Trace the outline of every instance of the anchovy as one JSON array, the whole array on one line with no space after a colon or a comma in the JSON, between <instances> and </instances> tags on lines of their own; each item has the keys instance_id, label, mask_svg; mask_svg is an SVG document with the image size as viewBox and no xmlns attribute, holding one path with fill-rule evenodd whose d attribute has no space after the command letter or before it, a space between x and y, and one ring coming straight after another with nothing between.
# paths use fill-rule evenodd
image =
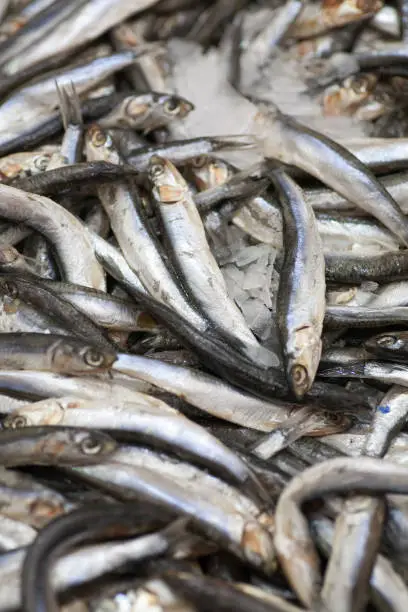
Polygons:
<instances>
[{"instance_id":1,"label":"anchovy","mask_svg":"<svg viewBox=\"0 0 408 612\"><path fill-rule=\"evenodd\" d=\"M407 331L392 331L394 332L380 334L372 337L365 341L364 345L367 351L373 355L382 359L387 359L399 362L406 363L408 359L407 345L408 335Z\"/></svg>"},{"instance_id":2,"label":"anchovy","mask_svg":"<svg viewBox=\"0 0 408 612\"><path fill-rule=\"evenodd\" d=\"M325 255L325 260L326 280L341 283L353 283L357 284L368 280L372 280L378 282L387 282L408 279L408 252L401 251L394 253L389 253L373 257L357 256L337 256L333 254Z\"/></svg>"},{"instance_id":3,"label":"anchovy","mask_svg":"<svg viewBox=\"0 0 408 612\"><path fill-rule=\"evenodd\" d=\"M103 206L110 219L113 231L130 266L140 279L148 292L155 298L171 307L177 312L190 319L197 328L203 331L208 327L208 323L188 301L176 281L176 277L166 260L163 250L149 227L149 222L144 212L140 196L136 187L126 182L121 182L110 187L106 185L98 188L98 193ZM109 135L95 125L89 129L86 139L87 157L92 160L106 159L120 163L120 157Z\"/></svg>"},{"instance_id":4,"label":"anchovy","mask_svg":"<svg viewBox=\"0 0 408 612\"><path fill-rule=\"evenodd\" d=\"M292 409L296 409L294 404L284 404L276 400L266 401L246 393L221 380L202 371L168 364L162 361L139 355L120 354L113 367L114 370L156 386L179 397L208 414L227 420L231 422L261 431L269 431L281 422L282 414L289 415Z\"/></svg>"},{"instance_id":5,"label":"anchovy","mask_svg":"<svg viewBox=\"0 0 408 612\"><path fill-rule=\"evenodd\" d=\"M78 191L83 194L87 192L95 192L97 189L98 182L103 182L118 181L127 176L138 174L133 167L126 165L121 166L102 161L92 161L90 162L75 163L57 168L48 169L42 173L31 177L26 177L15 180L11 183L13 187L25 191L42 195L58 196Z\"/></svg>"},{"instance_id":6,"label":"anchovy","mask_svg":"<svg viewBox=\"0 0 408 612\"><path fill-rule=\"evenodd\" d=\"M53 293L72 305L100 326L110 330L125 331L149 331L153 332L159 329L158 324L146 313L141 310L138 306L128 299L119 298L113 295L78 285L54 281L48 282L43 279L40 283Z\"/></svg>"},{"instance_id":7,"label":"anchovy","mask_svg":"<svg viewBox=\"0 0 408 612\"><path fill-rule=\"evenodd\" d=\"M152 91L173 93L166 83L166 77L168 73L168 69L165 62L161 61L162 58L151 55L146 55L141 57L139 62L127 68L125 74L136 92L148 92ZM146 29L141 18L127 22L123 22L111 30L111 38L114 48L121 51L136 49L145 43ZM150 39L159 40L159 37L154 36Z\"/></svg>"},{"instance_id":8,"label":"anchovy","mask_svg":"<svg viewBox=\"0 0 408 612\"><path fill-rule=\"evenodd\" d=\"M130 96L126 98L116 107L99 121L99 125L103 128L125 127L141 131L145 134L155 129L166 126L167 124L176 119L183 119L194 109L194 105L187 100L175 95L150 92L136 96Z\"/></svg>"},{"instance_id":9,"label":"anchovy","mask_svg":"<svg viewBox=\"0 0 408 612\"><path fill-rule=\"evenodd\" d=\"M278 558L287 577L300 600L307 607L312 607L320 580L320 561L310 535L308 524L300 509L301 504L307 500L329 494L345 492L351 489L367 492L383 493L388 492L404 494L408 491L407 470L379 459L361 457L357 462L353 459L347 458L332 459L307 469L288 485L278 500L275 517L276 530L274 540Z\"/></svg>"},{"instance_id":10,"label":"anchovy","mask_svg":"<svg viewBox=\"0 0 408 612\"><path fill-rule=\"evenodd\" d=\"M379 602L381 606L384 601L396 612L403 612L408 602L408 591L403 580L396 572L387 558L378 553L374 564L370 579L370 584L375 594L374 600ZM333 538L333 529L330 519L323 517L319 517L312 520L312 530L317 536L317 545L322 549L325 556L330 555ZM335 583L327 580L323 586L322 595L323 602L327 602L327 594L331 588L335 588Z\"/></svg>"},{"instance_id":11,"label":"anchovy","mask_svg":"<svg viewBox=\"0 0 408 612\"><path fill-rule=\"evenodd\" d=\"M41 284L41 280L34 276L23 275L19 274L4 274L0 276L0 294L9 296L14 299L19 299L40 310L47 312L51 319L55 320L59 324L68 329L74 335L86 340L95 346L112 352L112 344L101 329L86 315L59 296L53 293L49 286Z\"/></svg>"},{"instance_id":12,"label":"anchovy","mask_svg":"<svg viewBox=\"0 0 408 612\"><path fill-rule=\"evenodd\" d=\"M140 172L147 172L152 157L157 155L166 159L175 164L183 164L189 159L203 155L210 155L219 151L240 150L250 149L256 146L253 137L244 135L227 135L221 136L202 137L170 142L166 144L148 146L140 148L133 153L129 150L126 156L126 161Z\"/></svg>"},{"instance_id":13,"label":"anchovy","mask_svg":"<svg viewBox=\"0 0 408 612\"><path fill-rule=\"evenodd\" d=\"M135 391L133 402L107 405L101 400L94 402L70 398L61 398L55 401L46 401L34 406L32 416L30 407L18 414L15 420L12 414L5 424L16 429L27 419L27 425L31 426L38 421L72 427L98 427L102 429L113 429L132 432L140 437L148 439L153 443L160 444L191 456L197 461L225 475L255 496L267 497L260 484L245 462L202 427L194 423L158 399ZM48 414L43 414L48 408Z\"/></svg>"},{"instance_id":14,"label":"anchovy","mask_svg":"<svg viewBox=\"0 0 408 612\"><path fill-rule=\"evenodd\" d=\"M0 335L0 366L2 370L15 370L19 369L46 370L58 372L64 374L95 373L108 370L116 358L114 351L102 351L78 339L48 334L30 333L9 333Z\"/></svg>"},{"instance_id":15,"label":"anchovy","mask_svg":"<svg viewBox=\"0 0 408 612\"><path fill-rule=\"evenodd\" d=\"M126 2L114 7L105 0L77 1L72 7L72 3L67 4L59 0L58 5L57 20L49 24L45 32L38 32L31 23L31 28L35 33L31 40L24 42L24 48L20 43L20 48L11 51L12 47L8 45L8 55L5 55L2 61L2 70L7 74L11 74L29 67L38 62L58 54L73 52L80 46L95 39L121 21L129 16L147 8L154 3L154 0L138 0L137 4ZM65 14L61 10L61 6L66 7ZM20 31L19 39L23 38ZM52 4L50 10L54 9Z\"/></svg>"},{"instance_id":16,"label":"anchovy","mask_svg":"<svg viewBox=\"0 0 408 612\"><path fill-rule=\"evenodd\" d=\"M69 281L98 289L105 289L105 281L102 269L96 260L91 243L81 223L76 217L48 198L27 193L6 185L0 185L0 210L2 215L15 222L23 222L27 225L45 235L55 247L64 273Z\"/></svg>"},{"instance_id":17,"label":"anchovy","mask_svg":"<svg viewBox=\"0 0 408 612\"><path fill-rule=\"evenodd\" d=\"M142 48L137 52L125 52L112 55L108 57L97 58L82 66L76 67L66 72L22 88L16 93L11 95L2 105L0 112L0 144L4 146L16 139L28 130L32 131L45 123L48 119L52 118L58 105L58 90L55 84L62 86L72 82L79 94L89 91L111 74L133 63L139 55L151 50L151 44Z\"/></svg>"},{"instance_id":18,"label":"anchovy","mask_svg":"<svg viewBox=\"0 0 408 612\"><path fill-rule=\"evenodd\" d=\"M57 80L56 85L58 96L59 106L64 128L64 134L59 152L54 154L47 168L49 170L54 169L69 164L73 164L81 160L83 144L83 134L84 128L79 97L72 80L68 89L68 85L59 85Z\"/></svg>"},{"instance_id":19,"label":"anchovy","mask_svg":"<svg viewBox=\"0 0 408 612\"><path fill-rule=\"evenodd\" d=\"M102 432L68 428L64 427L30 427L19 430L0 432L0 462L2 466L35 465L86 465L99 462L101 457L107 458L116 449L116 443L111 437Z\"/></svg>"},{"instance_id":20,"label":"anchovy","mask_svg":"<svg viewBox=\"0 0 408 612\"><path fill-rule=\"evenodd\" d=\"M408 365L404 365L399 363L371 361L365 362L356 362L351 364L328 369L320 372L320 376L335 378L339 377L362 378L362 379L382 381L387 384L408 386Z\"/></svg>"},{"instance_id":21,"label":"anchovy","mask_svg":"<svg viewBox=\"0 0 408 612\"><path fill-rule=\"evenodd\" d=\"M310 129L284 114L276 108L272 111L268 108L264 112L260 111L254 126L266 156L275 158L285 163L297 166L319 179L359 207L368 212L380 221L399 238L402 244L408 245L408 222L391 196L368 169L353 155L343 147L321 134Z\"/></svg>"},{"instance_id":22,"label":"anchovy","mask_svg":"<svg viewBox=\"0 0 408 612\"><path fill-rule=\"evenodd\" d=\"M370 0L362 5L356 0L339 0L333 3L325 2L322 6L306 5L295 22L291 29L290 34L297 38L306 38L320 34L334 28L358 21L370 18L382 8L382 2L378 0Z\"/></svg>"},{"instance_id":23,"label":"anchovy","mask_svg":"<svg viewBox=\"0 0 408 612\"><path fill-rule=\"evenodd\" d=\"M202 222L187 185L182 176L171 162L163 158L155 156L151 160L149 168L149 177L153 187L153 194L159 208L165 231L170 242L175 261L185 281L186 287L204 314L214 325L217 330L238 341L242 351L261 367L276 366L279 362L276 356L261 347L247 325L241 312L228 295L224 278L210 249Z\"/></svg>"},{"instance_id":24,"label":"anchovy","mask_svg":"<svg viewBox=\"0 0 408 612\"><path fill-rule=\"evenodd\" d=\"M5 370L0 373L0 388L2 392L8 393L27 398L59 397L69 395L92 400L96 397L106 398L112 401L128 401L137 400L139 392L152 392L152 387L134 379L110 375L106 377L87 377L63 375L52 372L41 372L29 370Z\"/></svg>"},{"instance_id":25,"label":"anchovy","mask_svg":"<svg viewBox=\"0 0 408 612\"><path fill-rule=\"evenodd\" d=\"M270 574L274 567L274 556L270 533L251 514L226 511L203 496L198 497L189 495L188 487L175 483L166 477L149 469L130 465L126 465L113 461L99 466L72 468L76 474L81 475L84 479L100 486L105 484L115 495L125 499L141 495L154 502L162 504L170 511L174 511L190 517L199 528L206 532L210 531L216 539L231 552L255 567Z\"/></svg>"},{"instance_id":26,"label":"anchovy","mask_svg":"<svg viewBox=\"0 0 408 612\"><path fill-rule=\"evenodd\" d=\"M281 273L277 304L278 324L283 343L286 362L286 373L292 389L297 397L301 398L311 388L316 373L321 353L321 336L323 324L325 297L324 262L321 243L313 213L303 198L300 188L282 170L272 170L271 178L282 201L285 229L286 247L284 264Z\"/></svg>"},{"instance_id":27,"label":"anchovy","mask_svg":"<svg viewBox=\"0 0 408 612\"><path fill-rule=\"evenodd\" d=\"M366 306L327 306L325 314L325 324L333 328L340 327L378 327L407 322L408 312L408 308L404 306L383 305L382 308L375 298Z\"/></svg>"},{"instance_id":28,"label":"anchovy","mask_svg":"<svg viewBox=\"0 0 408 612\"><path fill-rule=\"evenodd\" d=\"M240 610L243 612L271 612L272 609L276 612L301 612L299 607L288 604L283 600L277 598L273 598L269 601L267 595L263 598L255 596L253 592L239 589L233 584L211 577L192 573L170 572L162 576L165 582L181 596L196 606L196 609L209 609L217 607L223 610Z\"/></svg>"},{"instance_id":29,"label":"anchovy","mask_svg":"<svg viewBox=\"0 0 408 612\"><path fill-rule=\"evenodd\" d=\"M57 606L50 583L51 560L55 554L74 547L80 539L85 541L95 539L105 534L109 535L109 531L120 525L121 534L144 533L160 526L169 521L168 515L158 518L157 510L154 517L152 506L139 508L133 504L106 504L92 509L86 507L76 510L71 513L56 520L39 534L34 543L29 549L25 557L22 572L22 608L27 612L36 610L44 605L47 609Z\"/></svg>"}]
</instances>

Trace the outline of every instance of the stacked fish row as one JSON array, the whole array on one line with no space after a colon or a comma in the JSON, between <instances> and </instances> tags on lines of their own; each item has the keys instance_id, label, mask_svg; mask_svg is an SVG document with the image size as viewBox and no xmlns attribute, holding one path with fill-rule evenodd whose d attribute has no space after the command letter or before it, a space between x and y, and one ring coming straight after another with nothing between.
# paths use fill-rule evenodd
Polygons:
<instances>
[{"instance_id":1,"label":"stacked fish row","mask_svg":"<svg viewBox=\"0 0 408 612\"><path fill-rule=\"evenodd\" d=\"M408 6L384 6L381 0L264 1L236 0L1 0L0 5L0 585L0 611L53 612L59 609L149 611L347 612L408 610L408 483L406 422L408 413L408 150L405 95L408 59Z\"/></svg>"}]
</instances>

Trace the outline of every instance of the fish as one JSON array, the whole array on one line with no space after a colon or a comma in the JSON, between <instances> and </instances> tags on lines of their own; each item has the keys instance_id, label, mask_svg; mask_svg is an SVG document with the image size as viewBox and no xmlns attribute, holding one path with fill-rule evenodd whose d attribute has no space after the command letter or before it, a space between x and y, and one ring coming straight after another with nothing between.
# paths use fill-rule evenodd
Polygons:
<instances>
[{"instance_id":1,"label":"fish","mask_svg":"<svg viewBox=\"0 0 408 612\"><path fill-rule=\"evenodd\" d=\"M240 484L243 490L247 489L254 497L269 498L260 483L245 462L209 432L160 400L147 395L134 392L134 399L133 403L104 404L102 399L95 402L73 398L60 398L56 400L49 400L21 410L16 414L9 414L4 423L5 428L18 429L22 426L58 425L72 427L87 427L92 426L104 429L131 432L143 439L148 439L153 444L173 449L177 453L189 455L200 464L204 465Z\"/></svg>"},{"instance_id":2,"label":"fish","mask_svg":"<svg viewBox=\"0 0 408 612\"><path fill-rule=\"evenodd\" d=\"M164 504L168 511L178 512L193 519L195 524L206 533L211 532L218 542L239 558L243 559L254 567L261 568L267 573L271 573L275 565L271 533L249 514L227 511L213 503L210 499L190 495L187 488L182 485L176 484L170 479L147 468L137 467L133 465L126 465L114 461L98 466L78 468L70 468L87 481L100 486L104 484L123 499L128 499L141 494L156 503Z\"/></svg>"},{"instance_id":3,"label":"fish","mask_svg":"<svg viewBox=\"0 0 408 612\"><path fill-rule=\"evenodd\" d=\"M408 370L408 366L400 363L375 361L371 360L365 362L355 362L351 364L327 369L320 372L320 376L334 378L346 376L353 378L360 378L370 380L376 380L395 385L407 386L408 382L407 376Z\"/></svg>"},{"instance_id":4,"label":"fish","mask_svg":"<svg viewBox=\"0 0 408 612\"><path fill-rule=\"evenodd\" d=\"M204 155L210 155L221 151L240 150L244 150L256 148L256 143L254 139L251 135L236 135L213 136L188 139L177 141L171 141L164 144L147 146L142 148L138 147L134 152L128 151L125 160L139 172L147 172L152 157L156 155L166 159L175 165L184 163L190 159Z\"/></svg>"},{"instance_id":5,"label":"fish","mask_svg":"<svg viewBox=\"0 0 408 612\"><path fill-rule=\"evenodd\" d=\"M47 166L47 170L51 170L65 165L77 163L81 158L81 150L83 146L83 120L78 93L72 81L70 82L70 86L66 85L60 85L56 80L55 85L57 91L60 111L64 128L64 134L59 152L53 155L49 165Z\"/></svg>"},{"instance_id":6,"label":"fish","mask_svg":"<svg viewBox=\"0 0 408 612\"><path fill-rule=\"evenodd\" d=\"M408 310L405 306L401 306L377 307L377 298L375 297L365 306L327 306L325 314L325 324L334 328L342 326L351 327L380 327L386 325L405 323Z\"/></svg>"},{"instance_id":7,"label":"fish","mask_svg":"<svg viewBox=\"0 0 408 612\"><path fill-rule=\"evenodd\" d=\"M382 359L387 359L398 362L405 363L407 362L408 354L406 351L406 343L408 336L407 332L403 331L394 331L390 334L385 333L374 336L365 341L364 345L367 351L371 354Z\"/></svg>"},{"instance_id":8,"label":"fish","mask_svg":"<svg viewBox=\"0 0 408 612\"><path fill-rule=\"evenodd\" d=\"M388 229L398 237L403 245L408 245L408 222L393 199L370 171L352 154L339 144L283 114L276 108L272 110L261 106L254 122L254 129L267 157L275 158L285 163L298 166L323 182L383 223ZM313 160L309 157L314 150ZM344 172L336 169L342 167Z\"/></svg>"},{"instance_id":9,"label":"fish","mask_svg":"<svg viewBox=\"0 0 408 612\"><path fill-rule=\"evenodd\" d=\"M405 584L403 580L392 567L392 565L387 558L379 554L376 559L370 579L370 584L373 589L380 600L387 599L396 611L402 611L408 594ZM333 538L333 528L330 519L323 517L314 517L312 521L312 528L317 537L319 548L323 549L324 554L330 554L331 546ZM333 585L332 580L327 579L324 584L322 592L322 600L326 603L328 600L328 596Z\"/></svg>"},{"instance_id":10,"label":"fish","mask_svg":"<svg viewBox=\"0 0 408 612\"><path fill-rule=\"evenodd\" d=\"M122 182L109 188L107 185L99 188L98 193L120 245L124 251L127 262L140 279L145 288L153 297L167 304L184 316L190 319L199 330L205 330L208 325L206 321L188 301L176 281L176 275L167 262L162 248L157 239L153 234L143 209L139 193L135 185ZM86 136L87 157L91 160L108 159L114 161L121 160L110 136L96 125L90 128ZM125 224L124 215L128 216Z\"/></svg>"},{"instance_id":11,"label":"fish","mask_svg":"<svg viewBox=\"0 0 408 612\"><path fill-rule=\"evenodd\" d=\"M78 339L49 334L27 333L9 333L0 335L0 358L1 368L15 370L20 369L47 370L65 374L77 374L86 372L95 373L108 370L116 358L114 351L101 351L91 345L87 345Z\"/></svg>"},{"instance_id":12,"label":"fish","mask_svg":"<svg viewBox=\"0 0 408 612\"><path fill-rule=\"evenodd\" d=\"M153 92L149 92L138 96L130 96L124 99L119 105L106 115L99 121L99 125L104 129L118 127L139 130L146 134L158 128L164 127L173 120L178 119L182 120L194 109L194 105L190 102L178 96Z\"/></svg>"},{"instance_id":13,"label":"fish","mask_svg":"<svg viewBox=\"0 0 408 612\"><path fill-rule=\"evenodd\" d=\"M325 260L326 280L341 283L359 283L369 280L377 282L390 282L398 280L404 280L408 270L408 253L403 250L392 253L368 257L362 256L352 256L344 257L331 254L325 255Z\"/></svg>"},{"instance_id":14,"label":"fish","mask_svg":"<svg viewBox=\"0 0 408 612\"><path fill-rule=\"evenodd\" d=\"M19 299L38 309L48 312L50 317L62 325L72 329L74 334L87 339L96 346L103 347L108 350L113 348L111 341L105 336L103 331L84 314L72 305L53 293L49 288L41 285L41 280L32 274L32 276L17 274L4 274L0 276L0 294L9 296L13 299Z\"/></svg>"},{"instance_id":15,"label":"fish","mask_svg":"<svg viewBox=\"0 0 408 612\"><path fill-rule=\"evenodd\" d=\"M156 156L151 159L149 170L149 177L152 184L154 197L158 205L165 230L168 238L171 243L175 261L190 293L202 311L218 330L222 331L229 337L236 338L243 351L258 365L268 367L278 365L277 357L261 347L246 323L242 314L229 297L224 279L210 250L200 216L185 182L181 175L169 160Z\"/></svg>"},{"instance_id":16,"label":"fish","mask_svg":"<svg viewBox=\"0 0 408 612\"><path fill-rule=\"evenodd\" d=\"M405 45L405 3L386 7L381 0L323 0L316 4L295 0L274 4L244 0L122 0L0 0L0 505L0 610L32 612L69 606L68 612L142 610L251 610L361 612L370 607L404 612L407 606L408 510L405 329L408 320L407 121L408 55Z\"/></svg>"},{"instance_id":17,"label":"fish","mask_svg":"<svg viewBox=\"0 0 408 612\"><path fill-rule=\"evenodd\" d=\"M351 489L369 492L396 492L403 493L406 470L395 466L378 458L360 457L358 461L348 458L341 458L329 460L311 467L292 480L279 498L275 515L275 545L278 558L287 577L302 603L306 606L312 607L320 582L320 561L311 537L306 519L300 509L301 502L329 493L344 492Z\"/></svg>"},{"instance_id":18,"label":"fish","mask_svg":"<svg viewBox=\"0 0 408 612\"><path fill-rule=\"evenodd\" d=\"M322 348L321 341L325 302L324 262L322 248L313 212L304 200L300 189L282 169L273 169L270 175L282 202L284 221L284 230L287 243L278 294L277 315L279 329L283 344L286 363L286 373L291 387L297 398L302 398L311 387L316 374Z\"/></svg>"},{"instance_id":19,"label":"fish","mask_svg":"<svg viewBox=\"0 0 408 612\"><path fill-rule=\"evenodd\" d=\"M271 431L281 420L282 414L288 415L297 406L277 401L266 401L244 392L218 378L196 369L187 368L168 364L158 359L152 359L155 355L148 356L122 354L118 354L118 359L112 366L113 370L144 381L175 395L208 414L231 422L240 425L260 431Z\"/></svg>"},{"instance_id":20,"label":"fish","mask_svg":"<svg viewBox=\"0 0 408 612\"><path fill-rule=\"evenodd\" d=\"M293 25L290 32L291 35L298 38L306 38L320 34L330 29L371 17L381 9L383 5L381 1L375 0L361 4L352 0L338 0L335 2L323 1L321 6L307 5L303 10Z\"/></svg>"},{"instance_id":21,"label":"fish","mask_svg":"<svg viewBox=\"0 0 408 612\"><path fill-rule=\"evenodd\" d=\"M21 589L22 607L26 610L33 610L42 605L54 606L55 596L50 583L51 564L49 559L59 550L73 548L78 541L79 534L85 539L91 539L110 532L114 535L115 531L122 535L137 533L143 533L163 524L164 516L160 519L151 515L149 522L141 521L142 515L146 512L146 508L139 512L131 504L106 504L92 509L86 507L75 510L59 519L42 532L25 556L22 571L22 585ZM150 513L154 510L150 507Z\"/></svg>"},{"instance_id":22,"label":"fish","mask_svg":"<svg viewBox=\"0 0 408 612\"><path fill-rule=\"evenodd\" d=\"M0 462L2 466L35 465L82 465L98 462L100 456L107 457L116 449L116 442L105 433L78 429L74 430L69 428L31 427L19 430L0 431Z\"/></svg>"},{"instance_id":23,"label":"fish","mask_svg":"<svg viewBox=\"0 0 408 612\"><path fill-rule=\"evenodd\" d=\"M67 280L102 290L105 288L105 280L102 269L96 258L88 237L82 225L78 219L55 202L47 198L33 194L28 194L16 188L2 184L0 188L1 209L4 216L15 222L23 222L48 237L55 246L59 261Z\"/></svg>"}]
</instances>

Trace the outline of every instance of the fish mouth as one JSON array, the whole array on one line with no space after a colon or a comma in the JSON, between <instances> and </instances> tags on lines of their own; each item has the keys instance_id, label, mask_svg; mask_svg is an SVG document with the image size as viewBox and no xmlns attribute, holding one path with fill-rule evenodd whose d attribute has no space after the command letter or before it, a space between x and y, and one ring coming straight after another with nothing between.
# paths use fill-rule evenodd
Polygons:
<instances>
[{"instance_id":1,"label":"fish mouth","mask_svg":"<svg viewBox=\"0 0 408 612\"><path fill-rule=\"evenodd\" d=\"M289 371L289 380L293 391L297 399L302 399L307 392L310 388L312 383L307 368L301 364L296 363L292 365Z\"/></svg>"}]
</instances>

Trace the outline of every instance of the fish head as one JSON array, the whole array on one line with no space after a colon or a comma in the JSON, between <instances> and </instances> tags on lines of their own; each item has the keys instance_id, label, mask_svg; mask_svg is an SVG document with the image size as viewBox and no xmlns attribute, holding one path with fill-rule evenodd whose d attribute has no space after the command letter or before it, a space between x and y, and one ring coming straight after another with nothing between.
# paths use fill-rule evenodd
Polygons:
<instances>
[{"instance_id":1,"label":"fish head","mask_svg":"<svg viewBox=\"0 0 408 612\"><path fill-rule=\"evenodd\" d=\"M243 549L245 557L249 560L251 564L261 568L266 573L270 575L276 570L277 563L272 533L257 521L248 521L245 525L241 541L241 545Z\"/></svg>"},{"instance_id":2,"label":"fish head","mask_svg":"<svg viewBox=\"0 0 408 612\"><path fill-rule=\"evenodd\" d=\"M163 114L170 120L176 119L184 119L189 113L195 109L194 104L186 99L180 96L172 94L162 94L159 98L158 103L163 110Z\"/></svg>"},{"instance_id":3,"label":"fish head","mask_svg":"<svg viewBox=\"0 0 408 612\"><path fill-rule=\"evenodd\" d=\"M116 354L114 351L102 350L91 345L87 345L74 339L65 338L55 342L51 349L51 358L54 371L67 374L72 374L90 371L91 372L103 371L107 369L112 365L116 358Z\"/></svg>"},{"instance_id":4,"label":"fish head","mask_svg":"<svg viewBox=\"0 0 408 612\"><path fill-rule=\"evenodd\" d=\"M18 429L26 427L33 427L47 425L58 425L62 423L64 418L64 412L63 407L59 404L57 400L52 399L38 402L19 408L7 415L2 424L5 429Z\"/></svg>"},{"instance_id":5,"label":"fish head","mask_svg":"<svg viewBox=\"0 0 408 612\"><path fill-rule=\"evenodd\" d=\"M32 160L32 162L29 167L29 172L26 174L35 174L43 172L46 170L50 162L52 155L48 153L42 153L35 156Z\"/></svg>"},{"instance_id":6,"label":"fish head","mask_svg":"<svg viewBox=\"0 0 408 612\"><path fill-rule=\"evenodd\" d=\"M138 97L128 103L126 110L126 116L129 123L130 127L142 129L146 133L165 126L175 119L183 119L194 109L194 105L187 100L177 95L151 93L144 96L144 111L140 100L138 104Z\"/></svg>"},{"instance_id":7,"label":"fish head","mask_svg":"<svg viewBox=\"0 0 408 612\"><path fill-rule=\"evenodd\" d=\"M381 9L383 5L382 0L323 0L322 9L325 16L333 25L339 26L375 13Z\"/></svg>"},{"instance_id":8,"label":"fish head","mask_svg":"<svg viewBox=\"0 0 408 612\"><path fill-rule=\"evenodd\" d=\"M364 346L369 352L372 352L378 355L382 354L391 356L405 349L406 350L408 346L408 332L390 332L388 333L378 334L365 341Z\"/></svg>"},{"instance_id":9,"label":"fish head","mask_svg":"<svg viewBox=\"0 0 408 612\"><path fill-rule=\"evenodd\" d=\"M144 127L144 122L151 112L152 108L152 104L151 95L143 95L141 96L133 95L127 97L116 105L106 116L99 120L99 126L103 128L129 128L136 129Z\"/></svg>"},{"instance_id":10,"label":"fish head","mask_svg":"<svg viewBox=\"0 0 408 612\"><path fill-rule=\"evenodd\" d=\"M345 115L353 115L360 105L367 101L367 100L374 90L378 81L376 75L369 73L367 74L361 74L352 76L345 79L341 85L334 85L327 89L323 97L323 106L324 114L328 116Z\"/></svg>"},{"instance_id":11,"label":"fish head","mask_svg":"<svg viewBox=\"0 0 408 612\"><path fill-rule=\"evenodd\" d=\"M148 171L149 179L153 186L153 194L158 203L169 205L177 203L183 199L188 187L183 177L173 164L168 160L156 155L151 158Z\"/></svg>"},{"instance_id":12,"label":"fish head","mask_svg":"<svg viewBox=\"0 0 408 612\"><path fill-rule=\"evenodd\" d=\"M287 375L289 383L296 397L300 399L308 392L312 385L316 374L320 359L322 347L321 338L311 326L307 325L296 330L294 334L293 340L289 347L287 358Z\"/></svg>"},{"instance_id":13,"label":"fish head","mask_svg":"<svg viewBox=\"0 0 408 612\"><path fill-rule=\"evenodd\" d=\"M188 166L197 188L201 191L222 185L230 179L233 175L231 168L227 163L220 159L209 157L211 156L201 155L190 160Z\"/></svg>"},{"instance_id":14,"label":"fish head","mask_svg":"<svg viewBox=\"0 0 408 612\"><path fill-rule=\"evenodd\" d=\"M65 428L62 430L59 429L49 434L45 439L40 440L39 447L43 456L47 456L52 464L59 465L85 465L97 463L110 456L116 449L117 445L114 439L106 433L96 430L88 430L73 428Z\"/></svg>"},{"instance_id":15,"label":"fish head","mask_svg":"<svg viewBox=\"0 0 408 612\"><path fill-rule=\"evenodd\" d=\"M100 126L106 128L128 128L142 130L146 133L158 128L166 126L170 122L175 119L183 119L194 109L194 105L187 100L176 95L153 93L128 96L122 101L107 115L98 122Z\"/></svg>"},{"instance_id":16,"label":"fish head","mask_svg":"<svg viewBox=\"0 0 408 612\"><path fill-rule=\"evenodd\" d=\"M119 155L113 143L112 137L107 130L103 129L99 124L93 124L87 129L85 136L85 142L86 156L88 161L104 161L112 163L120 163Z\"/></svg>"}]
</instances>

